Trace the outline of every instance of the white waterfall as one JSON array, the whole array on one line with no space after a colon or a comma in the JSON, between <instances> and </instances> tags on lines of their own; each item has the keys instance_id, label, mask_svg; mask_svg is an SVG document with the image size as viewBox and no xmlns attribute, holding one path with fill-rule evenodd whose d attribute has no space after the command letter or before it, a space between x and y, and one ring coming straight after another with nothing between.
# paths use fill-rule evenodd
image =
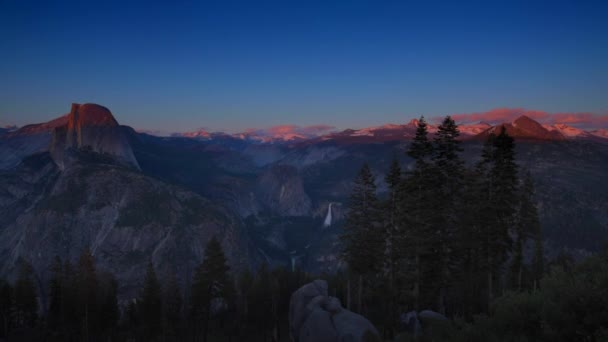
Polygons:
<instances>
[{"instance_id":1,"label":"white waterfall","mask_svg":"<svg viewBox=\"0 0 608 342\"><path fill-rule=\"evenodd\" d=\"M334 203L329 203L327 216L326 217L324 223L324 227L328 227L331 226L332 220L332 204Z\"/></svg>"}]
</instances>

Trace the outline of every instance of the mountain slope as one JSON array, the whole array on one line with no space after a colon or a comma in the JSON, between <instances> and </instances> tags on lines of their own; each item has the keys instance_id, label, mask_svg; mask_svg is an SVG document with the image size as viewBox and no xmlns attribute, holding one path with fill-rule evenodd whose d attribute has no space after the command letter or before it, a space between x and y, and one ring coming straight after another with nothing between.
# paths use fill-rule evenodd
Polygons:
<instances>
[{"instance_id":1,"label":"mountain slope","mask_svg":"<svg viewBox=\"0 0 608 342\"><path fill-rule=\"evenodd\" d=\"M89 247L102 267L111 271L120 279L122 295L135 295L135 289L142 279L145 266L150 259L163 275L173 271L186 280L201 260L206 242L213 236L220 238L232 267L238 269L248 266L248 245L239 220L227 210L187 190L164 183L122 166L87 161L75 163L62 170L55 166L47 152L29 158L13 173L0 174L0 183L6 191L1 193L0 260L0 276L15 276L15 263L21 258L31 261L37 271L44 275L50 263L55 256L74 260L84 248Z\"/></svg>"},{"instance_id":2,"label":"mountain slope","mask_svg":"<svg viewBox=\"0 0 608 342\"><path fill-rule=\"evenodd\" d=\"M522 116L510 123L504 123L491 127L475 136L476 139L481 140L485 140L491 134L499 134L502 129L506 129L506 133L518 140L536 140L541 141L558 140L563 140L566 138L559 131L553 130L549 130L534 120L526 116Z\"/></svg>"}]
</instances>

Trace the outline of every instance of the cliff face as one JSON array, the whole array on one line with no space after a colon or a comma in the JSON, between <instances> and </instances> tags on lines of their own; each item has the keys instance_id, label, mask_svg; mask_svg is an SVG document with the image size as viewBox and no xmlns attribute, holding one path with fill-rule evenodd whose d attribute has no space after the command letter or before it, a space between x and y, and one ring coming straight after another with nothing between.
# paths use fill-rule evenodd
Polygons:
<instances>
[{"instance_id":1,"label":"cliff face","mask_svg":"<svg viewBox=\"0 0 608 342\"><path fill-rule=\"evenodd\" d=\"M67 123L54 129L50 150L54 160L61 169L65 169L66 165L69 164L71 151L84 150L110 156L123 164L139 169L139 165L128 142L128 140L118 123L107 108L94 104L72 104L71 110L67 117Z\"/></svg>"},{"instance_id":2,"label":"cliff face","mask_svg":"<svg viewBox=\"0 0 608 342\"><path fill-rule=\"evenodd\" d=\"M90 248L100 268L114 272L121 286L119 290L121 298L127 299L136 295L143 278L146 264L151 260L161 275L165 276L174 272L184 281L191 278L194 269L202 260L207 242L213 235L220 239L232 269L237 270L247 267L249 258L247 238L237 217L219 206L194 193L153 179L131 169L116 165L75 163L61 172L46 152L26 159L14 173L0 173L0 188L8 190L0 192L0 276L12 279L16 276L16 263L21 258L30 261L40 279L41 291L45 292L50 264L55 256L74 261L85 248Z\"/></svg>"},{"instance_id":3,"label":"cliff face","mask_svg":"<svg viewBox=\"0 0 608 342\"><path fill-rule=\"evenodd\" d=\"M257 184L257 191L260 201L267 210L281 216L305 216L309 215L311 208L311 201L304 189L302 180L296 168L286 165L275 165L270 168L259 177Z\"/></svg>"}]
</instances>

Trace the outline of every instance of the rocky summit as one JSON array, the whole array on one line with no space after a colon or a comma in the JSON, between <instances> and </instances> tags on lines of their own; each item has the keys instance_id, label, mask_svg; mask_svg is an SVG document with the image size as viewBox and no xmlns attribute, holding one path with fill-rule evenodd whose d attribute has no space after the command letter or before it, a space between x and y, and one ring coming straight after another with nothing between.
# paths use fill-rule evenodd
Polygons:
<instances>
[{"instance_id":1,"label":"rocky summit","mask_svg":"<svg viewBox=\"0 0 608 342\"><path fill-rule=\"evenodd\" d=\"M67 117L67 123L63 125L54 128L52 142L50 147L51 155L60 168L64 169L69 159L70 151L77 150L85 150L107 155L111 156L123 164L139 169L139 166L125 136L118 123L109 110L102 106L94 104L72 104L71 110Z\"/></svg>"}]
</instances>

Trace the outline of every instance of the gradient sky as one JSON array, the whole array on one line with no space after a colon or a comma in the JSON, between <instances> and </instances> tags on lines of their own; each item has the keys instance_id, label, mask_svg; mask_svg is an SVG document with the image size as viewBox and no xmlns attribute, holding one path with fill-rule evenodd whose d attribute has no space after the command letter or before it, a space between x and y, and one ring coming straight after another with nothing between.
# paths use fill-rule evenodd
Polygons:
<instances>
[{"instance_id":1,"label":"gradient sky","mask_svg":"<svg viewBox=\"0 0 608 342\"><path fill-rule=\"evenodd\" d=\"M162 3L125 1L50 1L4 0L0 2L0 122L21 124L45 121L69 111L71 102L95 102L109 107L120 123L143 129L169 131L189 131L200 127L236 132L247 128L287 124L305 125L324 124L342 128L404 122L423 113L430 117L447 114L481 112L497 108L521 108L554 112L585 112L599 114L608 113L608 1L481 1L477 2L393 1L202 1Z\"/></svg>"}]
</instances>

